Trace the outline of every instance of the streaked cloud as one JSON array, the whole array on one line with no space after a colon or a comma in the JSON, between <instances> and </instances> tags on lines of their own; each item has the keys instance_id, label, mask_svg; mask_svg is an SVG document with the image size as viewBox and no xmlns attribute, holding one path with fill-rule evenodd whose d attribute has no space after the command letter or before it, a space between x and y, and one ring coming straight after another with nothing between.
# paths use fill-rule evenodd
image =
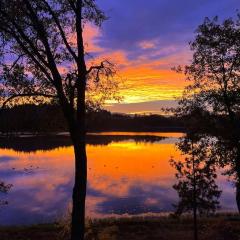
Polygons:
<instances>
[{"instance_id":1,"label":"streaked cloud","mask_svg":"<svg viewBox=\"0 0 240 240\"><path fill-rule=\"evenodd\" d=\"M163 114L162 108L167 108L176 107L177 103L176 101L172 100L159 100L157 101L149 101L137 103L122 103L118 104L118 103L106 106L106 109L112 112L122 113L139 114L146 114L150 113L157 114Z\"/></svg>"},{"instance_id":2,"label":"streaked cloud","mask_svg":"<svg viewBox=\"0 0 240 240\"><path fill-rule=\"evenodd\" d=\"M142 41L139 43L139 47L143 49L152 49L156 47L157 43L157 42L153 40L151 41Z\"/></svg>"}]
</instances>

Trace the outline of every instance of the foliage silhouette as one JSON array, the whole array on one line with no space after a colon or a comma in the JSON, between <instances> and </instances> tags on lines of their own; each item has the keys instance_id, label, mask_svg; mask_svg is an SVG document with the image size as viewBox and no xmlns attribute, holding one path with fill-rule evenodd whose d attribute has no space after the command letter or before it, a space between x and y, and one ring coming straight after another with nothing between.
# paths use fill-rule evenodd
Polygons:
<instances>
[{"instance_id":1,"label":"foliage silhouette","mask_svg":"<svg viewBox=\"0 0 240 240\"><path fill-rule=\"evenodd\" d=\"M212 157L218 165L224 168L229 167L231 170L227 172L235 179L236 185L236 201L240 212L240 127L239 123L240 111L240 97L239 99L240 90L240 16L238 15L235 20L231 19L226 19L221 24L216 16L211 20L206 18L204 22L198 27L194 41L189 44L193 53L193 57L191 63L183 68L179 67L175 68L178 72L183 72L190 83L186 88L182 98L179 102L179 107L175 110L176 115L183 118L186 124L187 131L197 134L204 134L208 137L212 137L216 140L211 149Z\"/></svg>"},{"instance_id":2,"label":"foliage silhouette","mask_svg":"<svg viewBox=\"0 0 240 240\"><path fill-rule=\"evenodd\" d=\"M176 215L180 215L185 212L192 212L194 221L194 239L197 240L198 239L197 216L198 214L202 215L211 213L216 211L220 206L218 200L221 194L221 192L218 188L215 181L217 177L216 170L215 159L212 159L209 149L210 148L212 139L208 138L202 138L198 136L197 137L189 134L181 139L177 146L179 150L181 150L182 154L186 156L183 161L177 161L173 159L170 160L171 165L176 169L176 177L178 182L172 186L177 192L179 197L179 201L177 205L175 205L176 211Z\"/></svg>"}]
</instances>

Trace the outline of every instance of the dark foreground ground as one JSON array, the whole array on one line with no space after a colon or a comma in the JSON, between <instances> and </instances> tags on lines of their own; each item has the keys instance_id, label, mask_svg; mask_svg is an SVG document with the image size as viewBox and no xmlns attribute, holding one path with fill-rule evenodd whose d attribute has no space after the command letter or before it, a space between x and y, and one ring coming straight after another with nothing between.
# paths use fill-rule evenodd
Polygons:
<instances>
[{"instance_id":1,"label":"dark foreground ground","mask_svg":"<svg viewBox=\"0 0 240 240\"><path fill-rule=\"evenodd\" d=\"M164 217L160 218L151 218L111 219L91 221L88 221L87 228L86 240L192 240L193 238L191 219L186 217L181 219L181 220L168 217ZM240 240L240 217L231 215L225 215L223 216L219 216L208 218L203 218L199 220L199 240ZM67 240L66 233L68 229L58 224L45 224L26 227L0 227L0 240Z\"/></svg>"}]
</instances>

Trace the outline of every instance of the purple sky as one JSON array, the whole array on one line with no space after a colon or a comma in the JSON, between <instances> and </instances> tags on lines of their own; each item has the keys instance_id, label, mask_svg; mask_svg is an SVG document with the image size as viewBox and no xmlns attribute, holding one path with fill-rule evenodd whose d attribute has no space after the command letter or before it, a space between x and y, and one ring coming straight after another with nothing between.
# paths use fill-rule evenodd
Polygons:
<instances>
[{"instance_id":1,"label":"purple sky","mask_svg":"<svg viewBox=\"0 0 240 240\"><path fill-rule=\"evenodd\" d=\"M194 38L194 32L198 25L202 23L205 17L212 18L217 15L221 20L231 17L236 17L237 10L240 6L239 0L151 0L147 1L143 0L97 0L98 3L105 12L109 18L103 25L102 33L96 37L95 42L100 48L104 49L104 53L112 55L113 58L121 58L120 67L123 71L128 83L122 94L127 97L120 105L116 104L111 106L109 109L119 112L158 112L163 105L167 104L168 106L175 96L179 96L184 86L183 79L172 76L170 72L170 67L181 64L186 64L191 58L188 46L188 42ZM136 106L136 111L133 110Z\"/></svg>"}]
</instances>

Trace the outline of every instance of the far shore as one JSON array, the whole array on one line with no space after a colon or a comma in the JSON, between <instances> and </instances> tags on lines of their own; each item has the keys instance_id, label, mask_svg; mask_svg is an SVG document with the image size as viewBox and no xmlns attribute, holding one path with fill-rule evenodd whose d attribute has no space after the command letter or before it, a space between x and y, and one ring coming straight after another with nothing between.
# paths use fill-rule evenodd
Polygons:
<instances>
[{"instance_id":1,"label":"far shore","mask_svg":"<svg viewBox=\"0 0 240 240\"><path fill-rule=\"evenodd\" d=\"M160 129L155 129L143 131L143 130L136 131L126 130L121 130L101 131L89 131L88 130L87 135L93 135L97 134L106 135L115 135L113 134L120 135L129 135L130 132L133 136L135 132L137 136L139 133L143 133L140 135L148 135L160 133L184 133L186 129L182 128L164 128ZM25 137L44 136L70 136L69 132L65 131L66 132L32 132L25 131L21 132L0 132L0 137Z\"/></svg>"},{"instance_id":2,"label":"far shore","mask_svg":"<svg viewBox=\"0 0 240 240\"><path fill-rule=\"evenodd\" d=\"M39 133L21 132L16 133L18 134L4 135L0 135L0 148L11 149L16 151L25 152L34 152L40 150L50 150L61 147L68 147L72 146L72 142L68 132L63 132ZM110 144L114 142L129 141L141 142L150 143L157 143L161 141L170 137L179 138L185 133L177 132L92 132L87 134L86 139L86 144L91 145L100 145L105 146Z\"/></svg>"}]
</instances>

